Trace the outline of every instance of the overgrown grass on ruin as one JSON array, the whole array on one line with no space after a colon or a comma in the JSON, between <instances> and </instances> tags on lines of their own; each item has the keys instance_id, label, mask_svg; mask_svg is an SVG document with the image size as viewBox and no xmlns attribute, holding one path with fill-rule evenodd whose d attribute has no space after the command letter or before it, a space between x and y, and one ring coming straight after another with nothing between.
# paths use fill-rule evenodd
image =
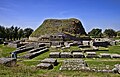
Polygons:
<instances>
[{"instance_id":1,"label":"overgrown grass on ruin","mask_svg":"<svg viewBox=\"0 0 120 77\"><path fill-rule=\"evenodd\" d=\"M60 71L59 69L61 65L63 60L65 60L65 58L60 58L58 59L59 63L60 64L56 66L51 70L47 70L37 69L35 66L41 62L39 61L45 58L49 57L49 53L51 52L51 48L50 51L44 53L40 55L39 56L32 59L27 59L23 60L23 59L18 61L16 66L14 67L8 67L1 65L0 66L0 77L44 77L42 76L49 77L56 77L60 76L64 77L62 76L71 77L76 77L74 76L79 77L120 77L120 75L119 74L105 73L89 72L73 71ZM109 68L113 68L114 66L114 64L120 64L120 59L108 59L102 58L104 59L100 58L96 59L90 58L92 59L85 58L84 59L88 64L91 67L106 67L106 65L109 65ZM3 55L4 53L4 56L9 56L9 53L14 50L14 48L10 48L2 45L0 45L0 53L2 53L2 56L0 56L1 58ZM116 52L120 51L120 47L118 46L111 46L108 52L112 53L116 53ZM73 51L74 50L78 47L73 47ZM102 52L101 50L100 52Z\"/></svg>"},{"instance_id":2,"label":"overgrown grass on ruin","mask_svg":"<svg viewBox=\"0 0 120 77\"><path fill-rule=\"evenodd\" d=\"M90 61L86 61L90 68L101 69L101 70L106 69L113 69L115 64L120 64L120 60L116 61L110 60L112 61L108 60L110 61L104 60L90 60L92 61L88 60Z\"/></svg>"}]
</instances>

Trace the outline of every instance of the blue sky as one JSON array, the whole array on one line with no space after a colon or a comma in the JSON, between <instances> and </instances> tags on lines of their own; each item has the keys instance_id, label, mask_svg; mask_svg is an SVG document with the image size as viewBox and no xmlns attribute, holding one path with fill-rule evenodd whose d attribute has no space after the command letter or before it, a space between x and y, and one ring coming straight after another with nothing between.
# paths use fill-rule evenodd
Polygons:
<instances>
[{"instance_id":1,"label":"blue sky","mask_svg":"<svg viewBox=\"0 0 120 77\"><path fill-rule=\"evenodd\" d=\"M78 18L82 23L86 31L87 32L88 32L93 28L100 28L104 30L104 29L108 28L112 28L116 30L120 30L120 0L0 0L0 25L2 25L8 27L12 26L13 25L18 26L22 28L24 28L29 27L34 29L34 30L42 23L44 19L49 18Z\"/></svg>"}]
</instances>

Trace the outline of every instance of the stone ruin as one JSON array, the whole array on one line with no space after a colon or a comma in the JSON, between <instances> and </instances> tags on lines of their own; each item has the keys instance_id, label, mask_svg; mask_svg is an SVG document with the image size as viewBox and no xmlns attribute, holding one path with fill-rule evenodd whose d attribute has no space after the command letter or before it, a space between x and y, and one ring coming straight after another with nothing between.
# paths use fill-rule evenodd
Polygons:
<instances>
[{"instance_id":1,"label":"stone ruin","mask_svg":"<svg viewBox=\"0 0 120 77\"><path fill-rule=\"evenodd\" d=\"M34 49L34 47L32 46L29 47L21 48L14 51L13 52L17 53L17 54L28 51L29 50Z\"/></svg>"},{"instance_id":2,"label":"stone ruin","mask_svg":"<svg viewBox=\"0 0 120 77\"><path fill-rule=\"evenodd\" d=\"M16 61L18 61L14 58L0 58L0 64L7 66L11 67L9 66L15 66L16 65Z\"/></svg>"},{"instance_id":3,"label":"stone ruin","mask_svg":"<svg viewBox=\"0 0 120 77\"><path fill-rule=\"evenodd\" d=\"M116 67L111 70L115 72L113 73L119 73L120 75L120 64L117 64L113 66Z\"/></svg>"},{"instance_id":4,"label":"stone ruin","mask_svg":"<svg viewBox=\"0 0 120 77\"><path fill-rule=\"evenodd\" d=\"M120 58L120 54L116 54L102 53L98 54L95 52L88 52L84 53L80 51L73 51L71 52L50 52L49 55L50 58Z\"/></svg>"},{"instance_id":5,"label":"stone ruin","mask_svg":"<svg viewBox=\"0 0 120 77\"><path fill-rule=\"evenodd\" d=\"M60 58L71 58L72 56L71 52L61 52L60 56L62 57Z\"/></svg>"},{"instance_id":6,"label":"stone ruin","mask_svg":"<svg viewBox=\"0 0 120 77\"><path fill-rule=\"evenodd\" d=\"M59 70L67 70L72 71L72 70L76 71L80 70L78 71L82 71L95 72L108 73L116 73L120 74L120 64L118 64L114 65L114 68L113 69L109 69L109 65L104 66L107 68L101 69L97 69L96 67L92 68L88 66L90 65L87 65L87 64L84 60L80 59L67 59L66 61L65 59L61 66Z\"/></svg>"},{"instance_id":7,"label":"stone ruin","mask_svg":"<svg viewBox=\"0 0 120 77\"><path fill-rule=\"evenodd\" d=\"M22 57L22 58L31 59L37 56L38 56L43 53L47 52L49 49L47 48L43 48L45 49L42 49L38 51L31 53L26 54L23 56Z\"/></svg>"},{"instance_id":8,"label":"stone ruin","mask_svg":"<svg viewBox=\"0 0 120 77\"><path fill-rule=\"evenodd\" d=\"M57 59L51 58L44 58L46 59L39 61L42 63L49 63L55 66L58 64Z\"/></svg>"},{"instance_id":9,"label":"stone ruin","mask_svg":"<svg viewBox=\"0 0 120 77\"><path fill-rule=\"evenodd\" d=\"M100 53L101 58L111 58L111 55L108 53Z\"/></svg>"},{"instance_id":10,"label":"stone ruin","mask_svg":"<svg viewBox=\"0 0 120 77\"><path fill-rule=\"evenodd\" d=\"M96 52L86 52L87 56L86 54L86 58L99 58L99 56L97 56Z\"/></svg>"},{"instance_id":11,"label":"stone ruin","mask_svg":"<svg viewBox=\"0 0 120 77\"><path fill-rule=\"evenodd\" d=\"M40 61L41 63L36 66L37 68L44 69L53 69L54 66L58 65L57 59L51 58L46 58Z\"/></svg>"},{"instance_id":12,"label":"stone ruin","mask_svg":"<svg viewBox=\"0 0 120 77\"><path fill-rule=\"evenodd\" d=\"M84 54L81 52L73 52L73 58L85 58Z\"/></svg>"},{"instance_id":13,"label":"stone ruin","mask_svg":"<svg viewBox=\"0 0 120 77\"><path fill-rule=\"evenodd\" d=\"M11 56L13 54L13 57L12 58L21 58L31 59L49 50L45 44L41 43L40 43L34 42L36 43L30 43L23 46L17 48L15 51L11 52ZM23 53L23 52L27 52L27 53L21 56L19 56L17 57L17 53L18 54ZM16 57L14 57L15 54L16 56Z\"/></svg>"},{"instance_id":14,"label":"stone ruin","mask_svg":"<svg viewBox=\"0 0 120 77\"><path fill-rule=\"evenodd\" d=\"M62 52L50 52L49 57L52 58L60 58L60 53Z\"/></svg>"},{"instance_id":15,"label":"stone ruin","mask_svg":"<svg viewBox=\"0 0 120 77\"><path fill-rule=\"evenodd\" d=\"M111 54L111 58L120 58L120 54Z\"/></svg>"},{"instance_id":16,"label":"stone ruin","mask_svg":"<svg viewBox=\"0 0 120 77\"><path fill-rule=\"evenodd\" d=\"M59 70L90 70L90 69L85 61L81 59L72 59L70 60L64 60L63 64L62 65Z\"/></svg>"},{"instance_id":17,"label":"stone ruin","mask_svg":"<svg viewBox=\"0 0 120 77\"><path fill-rule=\"evenodd\" d=\"M39 64L35 67L42 69L52 69L53 67L53 65L48 63L41 63Z\"/></svg>"}]
</instances>

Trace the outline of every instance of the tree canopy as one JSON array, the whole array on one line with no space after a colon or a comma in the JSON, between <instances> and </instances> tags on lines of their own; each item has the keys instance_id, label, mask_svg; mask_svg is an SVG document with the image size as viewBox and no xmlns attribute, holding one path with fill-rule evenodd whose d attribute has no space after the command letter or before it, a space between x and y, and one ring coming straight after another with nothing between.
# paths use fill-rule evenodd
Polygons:
<instances>
[{"instance_id":1,"label":"tree canopy","mask_svg":"<svg viewBox=\"0 0 120 77\"><path fill-rule=\"evenodd\" d=\"M88 33L89 36L96 37L102 37L102 29L95 28L97 29L93 29L89 32Z\"/></svg>"},{"instance_id":2,"label":"tree canopy","mask_svg":"<svg viewBox=\"0 0 120 77\"><path fill-rule=\"evenodd\" d=\"M117 36L120 37L120 31L117 31Z\"/></svg>"},{"instance_id":3,"label":"tree canopy","mask_svg":"<svg viewBox=\"0 0 120 77\"><path fill-rule=\"evenodd\" d=\"M113 37L117 36L117 34L115 30L111 29L105 29L104 34L105 36L109 37Z\"/></svg>"},{"instance_id":4,"label":"tree canopy","mask_svg":"<svg viewBox=\"0 0 120 77\"><path fill-rule=\"evenodd\" d=\"M14 26L16 27L12 26L10 28L6 27L0 25L0 38L3 38L3 40L17 40L23 38L28 38L33 31L33 29L29 28L21 29L20 27Z\"/></svg>"},{"instance_id":5,"label":"tree canopy","mask_svg":"<svg viewBox=\"0 0 120 77\"><path fill-rule=\"evenodd\" d=\"M26 28L25 30L24 28L24 33L25 37L29 38L29 37L33 31L34 30L30 28Z\"/></svg>"}]
</instances>

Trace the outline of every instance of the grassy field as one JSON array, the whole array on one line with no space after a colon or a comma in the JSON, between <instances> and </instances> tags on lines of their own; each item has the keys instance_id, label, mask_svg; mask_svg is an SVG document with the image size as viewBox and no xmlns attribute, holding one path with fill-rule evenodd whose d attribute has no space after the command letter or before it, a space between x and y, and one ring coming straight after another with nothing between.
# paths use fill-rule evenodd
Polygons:
<instances>
[{"instance_id":1,"label":"grassy field","mask_svg":"<svg viewBox=\"0 0 120 77\"><path fill-rule=\"evenodd\" d=\"M57 66L56 66L51 70L47 70L37 69L35 66L40 63L40 60L45 59L43 58L49 57L49 53L54 49L50 49L50 51L44 53L32 59L18 59L17 65L14 67L8 67L1 65L0 66L0 77L120 77L120 74L106 73L89 72L75 71L60 71L59 69L61 65L63 60L65 60L65 58L60 58L58 59L59 63ZM113 68L115 64L120 64L120 59L108 59L102 58L104 59L99 58L93 59L95 58L91 59L85 58L84 59L88 64L91 68L95 68L96 67L98 69L103 69L107 67L105 66L109 66L110 70L111 69ZM15 49L16 48L11 48L1 45L0 46L0 51L1 49L0 54L3 56L0 56L1 57L9 56L9 53ZM111 46L110 48L109 46L109 51L99 51L102 52L118 53L120 52L120 47L118 46ZM77 47L71 47L71 49L75 50L76 49L77 51ZM70 57L69 59L71 59Z\"/></svg>"},{"instance_id":2,"label":"grassy field","mask_svg":"<svg viewBox=\"0 0 120 77\"><path fill-rule=\"evenodd\" d=\"M44 70L38 69L34 67L30 66L27 66L23 64L24 65L20 64L18 65L20 66L12 67L8 67L2 66L0 65L1 70L0 71L0 77L120 77L120 75L119 74L105 73L90 72L86 72L76 71L59 71L60 64L57 66L53 68L55 69L49 70Z\"/></svg>"},{"instance_id":3,"label":"grassy field","mask_svg":"<svg viewBox=\"0 0 120 77\"><path fill-rule=\"evenodd\" d=\"M115 45L117 46L110 46L107 48L103 47L99 47L99 48L101 50L97 51L97 54L101 53L105 53L116 54L120 54L120 45ZM107 50L108 50L108 51L107 52Z\"/></svg>"},{"instance_id":4,"label":"grassy field","mask_svg":"<svg viewBox=\"0 0 120 77\"><path fill-rule=\"evenodd\" d=\"M119 45L117 46L113 46L109 47L109 53L115 53L120 54L120 46Z\"/></svg>"},{"instance_id":5,"label":"grassy field","mask_svg":"<svg viewBox=\"0 0 120 77\"><path fill-rule=\"evenodd\" d=\"M0 45L0 57L5 57L10 56L10 52L14 51L16 48L12 48L2 45Z\"/></svg>"},{"instance_id":6,"label":"grassy field","mask_svg":"<svg viewBox=\"0 0 120 77\"><path fill-rule=\"evenodd\" d=\"M113 69L115 64L120 64L120 60L90 60L88 61L87 59L86 61L90 68L102 69L100 70L104 69L108 69L106 68Z\"/></svg>"}]
</instances>

